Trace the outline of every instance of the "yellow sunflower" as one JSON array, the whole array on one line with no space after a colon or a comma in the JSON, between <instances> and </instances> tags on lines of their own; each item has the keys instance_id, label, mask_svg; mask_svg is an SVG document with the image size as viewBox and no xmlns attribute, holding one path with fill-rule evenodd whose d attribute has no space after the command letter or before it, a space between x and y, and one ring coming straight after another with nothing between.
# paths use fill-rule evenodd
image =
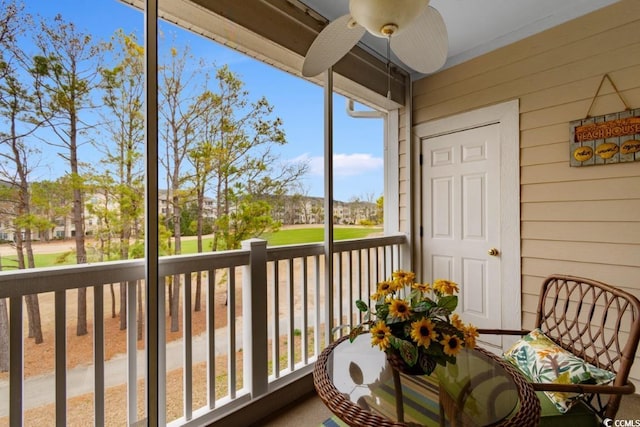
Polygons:
<instances>
[{"instance_id":1,"label":"yellow sunflower","mask_svg":"<svg viewBox=\"0 0 640 427\"><path fill-rule=\"evenodd\" d=\"M387 280L383 281L378 284L378 291L388 292L389 293L393 290L394 286L394 285L393 281Z\"/></svg>"},{"instance_id":2,"label":"yellow sunflower","mask_svg":"<svg viewBox=\"0 0 640 427\"><path fill-rule=\"evenodd\" d=\"M451 356L455 356L461 351L463 341L456 335L443 334L443 338L440 342L444 347L443 351L447 355Z\"/></svg>"},{"instance_id":3,"label":"yellow sunflower","mask_svg":"<svg viewBox=\"0 0 640 427\"><path fill-rule=\"evenodd\" d=\"M410 286L412 286L412 288L420 291L424 293L431 291L431 287L429 283L414 283Z\"/></svg>"},{"instance_id":4,"label":"yellow sunflower","mask_svg":"<svg viewBox=\"0 0 640 427\"><path fill-rule=\"evenodd\" d=\"M401 321L405 321L409 319L411 315L411 309L409 304L407 301L400 299L394 299L391 304L389 310L389 314L393 317L400 319Z\"/></svg>"},{"instance_id":5,"label":"yellow sunflower","mask_svg":"<svg viewBox=\"0 0 640 427\"><path fill-rule=\"evenodd\" d=\"M476 327L472 325L466 325L463 330L464 336L465 347L468 348L474 348L476 344L476 339L479 335L477 331L477 327Z\"/></svg>"},{"instance_id":6,"label":"yellow sunflower","mask_svg":"<svg viewBox=\"0 0 640 427\"><path fill-rule=\"evenodd\" d=\"M452 295L458 291L458 285L454 282L448 280L442 279L437 279L433 285L434 290L438 292L443 295Z\"/></svg>"},{"instance_id":7,"label":"yellow sunflower","mask_svg":"<svg viewBox=\"0 0 640 427\"><path fill-rule=\"evenodd\" d=\"M403 286L408 285L414 282L415 280L415 273L402 270L397 270L392 273L392 276L393 280L397 282Z\"/></svg>"},{"instance_id":8,"label":"yellow sunflower","mask_svg":"<svg viewBox=\"0 0 640 427\"><path fill-rule=\"evenodd\" d=\"M382 298L392 293L394 289L394 285L393 282L389 281L383 281L378 283L377 289L376 292L370 297L374 300L377 300Z\"/></svg>"},{"instance_id":9,"label":"yellow sunflower","mask_svg":"<svg viewBox=\"0 0 640 427\"><path fill-rule=\"evenodd\" d=\"M371 332L372 340L371 339L372 346L377 344L382 351L386 350L390 345L389 337L391 336L391 332L390 328L386 325L384 321L379 321L373 326L372 325L370 332Z\"/></svg>"},{"instance_id":10,"label":"yellow sunflower","mask_svg":"<svg viewBox=\"0 0 640 427\"><path fill-rule=\"evenodd\" d=\"M451 316L451 324L458 329L462 331L464 330L464 324L457 313Z\"/></svg>"},{"instance_id":11,"label":"yellow sunflower","mask_svg":"<svg viewBox=\"0 0 640 427\"><path fill-rule=\"evenodd\" d=\"M427 348L431 345L431 340L435 340L437 338L437 334L435 330L435 325L428 319L424 318L418 321L412 322L411 327L411 337L418 345L422 345L423 347Z\"/></svg>"}]
</instances>

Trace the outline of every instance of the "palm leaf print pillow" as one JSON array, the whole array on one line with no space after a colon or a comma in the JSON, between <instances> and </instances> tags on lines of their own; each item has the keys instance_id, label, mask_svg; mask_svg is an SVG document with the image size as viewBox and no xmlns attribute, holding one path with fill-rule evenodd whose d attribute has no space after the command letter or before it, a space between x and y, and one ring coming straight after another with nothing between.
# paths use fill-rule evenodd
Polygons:
<instances>
[{"instance_id":1,"label":"palm leaf print pillow","mask_svg":"<svg viewBox=\"0 0 640 427\"><path fill-rule=\"evenodd\" d=\"M532 331L517 342L504 354L504 358L518 369L533 382L542 383L575 384L608 384L615 378L615 374L609 371L598 368L558 346L555 342L548 337L539 328ZM578 393L558 392L544 392L560 412L564 413L577 403L582 395Z\"/></svg>"}]
</instances>

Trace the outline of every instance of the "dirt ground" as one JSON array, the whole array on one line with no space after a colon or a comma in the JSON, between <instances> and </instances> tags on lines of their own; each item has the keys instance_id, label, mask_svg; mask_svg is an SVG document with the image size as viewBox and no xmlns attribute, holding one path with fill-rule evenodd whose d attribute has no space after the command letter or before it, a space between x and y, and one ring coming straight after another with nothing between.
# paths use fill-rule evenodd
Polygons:
<instances>
[{"instance_id":1,"label":"dirt ground","mask_svg":"<svg viewBox=\"0 0 640 427\"><path fill-rule=\"evenodd\" d=\"M53 373L55 349L54 342L55 316L54 297L53 293L39 294L39 301L44 339L44 343L36 345L32 339L27 337L27 323L25 314L24 365L25 377ZM93 293L91 289L87 292L89 312L88 326L89 334L80 337L76 336L76 291L68 291L67 296L67 343L67 365L68 369L81 365L91 365L93 357L93 323L92 319ZM105 320L105 359L108 360L119 354L126 354L126 331L120 329L119 319L117 315L119 286L115 285L116 304L116 317L112 317L111 309L112 299L108 286L104 290ZM106 425L117 426L126 424L126 384L107 389L105 403ZM81 426L93 424L93 394L68 399L67 421L69 426ZM181 417L183 401L182 394L183 386L182 369L167 373L167 421ZM206 363L194 364L193 403L195 409L206 404ZM25 425L54 425L55 406L51 404L41 407L25 411ZM215 328L225 327L227 323L226 288L222 281L217 281L215 288ZM227 357L217 357L216 362L216 373L220 373L215 387L217 396L224 396L227 392ZM192 335L196 336L206 332L206 312L204 304L207 293L203 292L203 306L201 311L192 313ZM65 241L38 244L37 252L42 253L54 253L67 251L73 246L73 242ZM168 316L166 327L168 342L182 338L182 313L179 313L180 327L178 332L170 332L170 319ZM141 380L138 385L139 391L138 414L142 416L144 409L144 385ZM242 352L238 352L238 385L242 380ZM236 296L236 313L242 313L240 289ZM280 341L281 354L286 354L286 341ZM0 427L8 425L8 418L0 418ZM0 373L0 380L8 380L8 373ZM300 355L299 337L296 337L297 345L296 355ZM138 341L138 349L144 349L144 341ZM0 248L0 255L5 248L3 244ZM299 308L300 302L296 301L295 305Z\"/></svg>"},{"instance_id":2,"label":"dirt ground","mask_svg":"<svg viewBox=\"0 0 640 427\"><path fill-rule=\"evenodd\" d=\"M54 335L53 294L42 294L39 299L40 303L44 343L35 345L33 339L24 338L24 377L54 373ZM71 298L75 292L69 292L67 299L67 365L69 369L82 365L91 365L93 361L93 321L89 319L89 334L78 337L76 333L75 298ZM126 424L126 384L107 389L105 407L106 425L117 426ZM126 330L120 330L119 317L112 318L108 312L105 316L105 359L108 360L119 354L126 354ZM93 425L93 394L68 399L68 426ZM168 395L175 397L167 400L167 415L169 420L179 417L182 412L182 370L169 372L166 379ZM206 364L200 363L194 366L194 408L206 404ZM25 425L53 425L55 406L51 405L25 411ZM226 302L226 290L216 291L215 327L220 328L227 325ZM202 334L206 329L206 312L204 308L200 312L193 312L192 323L193 337ZM182 338L182 319L178 332L170 332L170 318L166 318L167 342ZM144 385L141 380L138 385L139 389L138 413L142 417L144 405ZM227 362L226 357L218 357L216 361L216 372L226 373ZM217 386L220 395L226 393L225 374ZM8 425L8 418L0 418L0 426ZM144 349L144 341L138 340L138 349ZM110 306L110 297L105 294L105 305ZM91 292L88 292L88 305L92 307ZM0 379L8 379L8 373L0 373ZM238 362L241 366L242 361L240 352ZM242 310L239 305L236 310Z\"/></svg>"},{"instance_id":3,"label":"dirt ground","mask_svg":"<svg viewBox=\"0 0 640 427\"><path fill-rule=\"evenodd\" d=\"M24 365L25 377L50 373L54 371L54 347L55 316L54 293L46 293L38 295L44 343L35 344L34 340L27 338L28 326L25 315ZM68 369L84 364L91 364L93 355L93 323L92 319L93 291L90 287L87 292L88 316L88 334L78 337L76 333L77 315L77 291L69 291L66 298L67 348L67 365ZM119 309L119 285L114 285L115 299L115 317L112 317L112 299L108 286L104 291L104 313L105 359L108 360L119 354L126 354L126 330L120 330ZM227 325L226 288L218 285L215 291L215 305L214 310L216 328L221 328ZM197 336L206 330L206 310L203 302L206 296L206 290L202 294L203 301L201 311L193 312L192 325L193 336ZM182 338L182 313L179 313L180 327L178 332L170 332L170 317L166 317L167 342ZM144 340L138 340L138 349L144 349ZM236 309L241 311L241 299L237 298L238 303ZM8 373L0 373L0 379L8 378ZM195 299L195 286L192 298Z\"/></svg>"}]
</instances>

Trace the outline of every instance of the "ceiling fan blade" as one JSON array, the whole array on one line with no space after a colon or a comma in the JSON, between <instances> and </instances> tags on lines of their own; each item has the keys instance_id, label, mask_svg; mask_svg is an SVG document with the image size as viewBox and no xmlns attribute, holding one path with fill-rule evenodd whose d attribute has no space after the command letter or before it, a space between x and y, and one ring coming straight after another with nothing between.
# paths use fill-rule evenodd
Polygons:
<instances>
[{"instance_id":1,"label":"ceiling fan blade","mask_svg":"<svg viewBox=\"0 0 640 427\"><path fill-rule=\"evenodd\" d=\"M443 66L447 58L448 46L448 40L446 27L440 13L429 5L409 26L391 37L390 44L391 50L407 65L420 73L433 73Z\"/></svg>"},{"instance_id":2,"label":"ceiling fan blade","mask_svg":"<svg viewBox=\"0 0 640 427\"><path fill-rule=\"evenodd\" d=\"M366 32L365 28L357 24L353 25L348 25L352 17L348 14L333 21L321 31L311 45L306 55L302 69L302 76L309 77L315 76L323 72L337 62L352 49Z\"/></svg>"}]
</instances>

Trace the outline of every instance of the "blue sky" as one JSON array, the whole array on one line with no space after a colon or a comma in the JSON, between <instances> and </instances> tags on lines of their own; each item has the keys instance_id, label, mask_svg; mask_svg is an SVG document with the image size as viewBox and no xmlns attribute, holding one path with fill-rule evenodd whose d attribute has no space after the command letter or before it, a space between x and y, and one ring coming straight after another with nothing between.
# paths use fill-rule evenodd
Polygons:
<instances>
[{"instance_id":1,"label":"blue sky","mask_svg":"<svg viewBox=\"0 0 640 427\"><path fill-rule=\"evenodd\" d=\"M310 164L310 170L303 184L309 196L323 196L323 93L322 88L255 60L216 43L164 22L159 28L166 36L166 43L160 42L160 56L164 53L171 42L177 45L189 45L195 57L215 62L219 65L227 64L242 79L253 100L264 95L275 108L275 114L283 120L288 144L279 151L282 161L305 160ZM364 198L381 196L383 192L383 121L379 119L353 119L345 113L345 98L336 94L334 101L334 197L338 200L348 201L354 197ZM89 32L97 39L108 40L117 28L121 28L127 33L136 32L142 42L143 19L140 12L115 0L25 0L26 10L35 15L51 17L59 12L65 20L74 22L80 30Z\"/></svg>"}]
</instances>

